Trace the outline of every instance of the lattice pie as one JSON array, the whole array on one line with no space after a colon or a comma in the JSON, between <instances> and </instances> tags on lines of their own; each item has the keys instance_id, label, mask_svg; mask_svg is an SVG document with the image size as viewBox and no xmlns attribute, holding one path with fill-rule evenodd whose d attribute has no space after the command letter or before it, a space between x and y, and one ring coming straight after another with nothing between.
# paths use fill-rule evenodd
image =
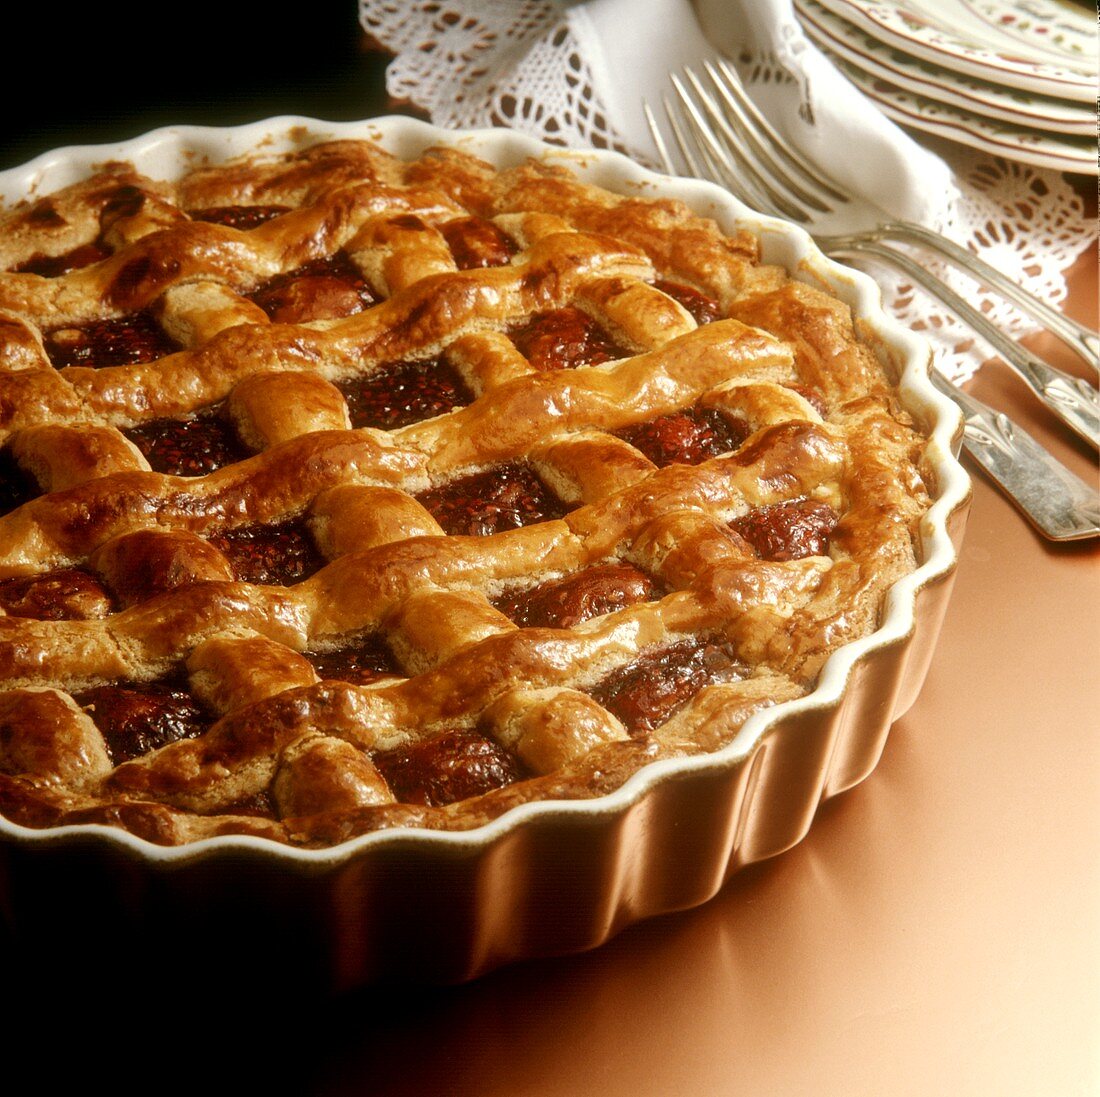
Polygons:
<instances>
[{"instance_id":1,"label":"lattice pie","mask_svg":"<svg viewBox=\"0 0 1100 1097\"><path fill-rule=\"evenodd\" d=\"M317 848L390 826L470 829L525 801L600 796L655 759L712 751L729 742L751 713L807 693L830 651L876 627L887 588L917 566L917 523L928 506L921 437L841 301L760 261L756 238L727 234L675 201L611 194L536 160L502 171L455 149L437 148L406 162L365 141L333 140L292 152L193 168L175 182L145 177L123 162L6 212L0 229L0 814L30 828L105 822L165 846L228 833Z\"/></svg>"}]
</instances>

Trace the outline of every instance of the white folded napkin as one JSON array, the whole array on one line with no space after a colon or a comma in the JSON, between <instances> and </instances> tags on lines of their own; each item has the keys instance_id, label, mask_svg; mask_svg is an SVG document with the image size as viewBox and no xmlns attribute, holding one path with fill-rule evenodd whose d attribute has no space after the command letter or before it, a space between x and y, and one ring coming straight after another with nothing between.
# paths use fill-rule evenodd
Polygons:
<instances>
[{"instance_id":1,"label":"white folded napkin","mask_svg":"<svg viewBox=\"0 0 1100 1097\"><path fill-rule=\"evenodd\" d=\"M747 90L773 126L827 174L892 217L938 225L955 193L951 172L941 160L917 144L846 80L805 36L788 0L675 0L590 0L572 5L565 14L591 70L595 94L606 109L610 125L637 155L653 161L657 154L641 108L643 97L655 108L670 91L667 74L689 63L698 69L702 60L722 55L747 72L764 70L767 78L750 80ZM847 217L843 211L818 226L828 231L848 231L868 227L867 213Z\"/></svg>"}]
</instances>

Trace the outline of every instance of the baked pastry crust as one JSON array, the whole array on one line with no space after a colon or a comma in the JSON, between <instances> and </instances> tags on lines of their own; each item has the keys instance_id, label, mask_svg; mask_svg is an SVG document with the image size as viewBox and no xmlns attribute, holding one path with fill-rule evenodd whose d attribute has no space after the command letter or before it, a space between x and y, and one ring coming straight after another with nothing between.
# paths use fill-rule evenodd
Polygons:
<instances>
[{"instance_id":1,"label":"baked pastry crust","mask_svg":"<svg viewBox=\"0 0 1100 1097\"><path fill-rule=\"evenodd\" d=\"M123 163L9 212L0 227L0 452L26 491L0 521L0 813L27 827L106 822L166 846L232 833L321 848L387 826L471 829L526 801L600 796L655 759L716 751L758 710L808 693L829 653L876 628L888 588L918 565L918 523L929 505L922 438L842 301L761 262L755 238L728 234L675 201L615 195L537 160L503 171L454 149L436 148L405 162L367 141L328 141L293 153L194 169L175 182L147 179ZM194 476L152 469L147 432L165 422L204 423L214 416L230 427L241 457ZM424 417L354 427L354 405L441 366L456 380ZM151 685L173 700L168 738L125 740L105 712ZM88 330L137 317L154 330L142 360L103 365L81 355ZM288 580L245 568L235 552L259 528L286 531L275 552L314 554L318 566ZM479 484L504 479L527 510L510 527L465 526ZM330 656L365 646L384 655L371 675L331 670ZM522 617L532 599L558 616Z\"/></svg>"}]
</instances>

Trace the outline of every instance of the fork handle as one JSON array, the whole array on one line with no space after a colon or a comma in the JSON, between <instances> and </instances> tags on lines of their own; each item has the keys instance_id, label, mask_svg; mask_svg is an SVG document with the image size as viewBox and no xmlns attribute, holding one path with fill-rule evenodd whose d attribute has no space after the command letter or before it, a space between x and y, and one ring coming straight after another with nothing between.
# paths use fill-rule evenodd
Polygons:
<instances>
[{"instance_id":1,"label":"fork handle","mask_svg":"<svg viewBox=\"0 0 1100 1097\"><path fill-rule=\"evenodd\" d=\"M1055 541L1079 540L1100 535L1100 494L1055 459L1027 433L1007 417L974 398L933 369L930 376L935 386L957 403L964 415L964 443L968 451L1019 509L1044 536Z\"/></svg>"},{"instance_id":2,"label":"fork handle","mask_svg":"<svg viewBox=\"0 0 1100 1097\"><path fill-rule=\"evenodd\" d=\"M1058 337L1100 373L1100 334L1061 313L1011 280L1006 275L955 242L923 226L909 222L887 222L864 234L869 239L887 239L905 243L913 243L935 252L952 263L966 274L994 290Z\"/></svg>"},{"instance_id":3,"label":"fork handle","mask_svg":"<svg viewBox=\"0 0 1100 1097\"><path fill-rule=\"evenodd\" d=\"M838 252L871 256L896 267L945 305L992 347L1023 380L1046 407L1095 448L1100 450L1100 394L1088 383L1056 369L1010 339L975 308L906 255L881 244L862 242L838 248L834 237L827 241L829 254Z\"/></svg>"}]
</instances>

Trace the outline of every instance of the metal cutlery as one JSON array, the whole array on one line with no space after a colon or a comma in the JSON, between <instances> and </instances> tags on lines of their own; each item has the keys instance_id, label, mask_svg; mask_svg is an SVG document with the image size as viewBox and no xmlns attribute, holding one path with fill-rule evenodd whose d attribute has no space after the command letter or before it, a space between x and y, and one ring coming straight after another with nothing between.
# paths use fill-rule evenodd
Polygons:
<instances>
[{"instance_id":1,"label":"metal cutlery","mask_svg":"<svg viewBox=\"0 0 1100 1097\"><path fill-rule=\"evenodd\" d=\"M888 241L925 247L966 272L971 278L1002 294L1062 340L1095 369L1100 369L1097 334L1058 312L955 243L923 227L906 222L878 220L867 230L843 235L816 235L811 224L815 217L857 200L787 145L750 100L732 66L722 61L704 66L706 80L689 69L669 76L676 100L664 99L665 116L684 165L677 169L649 103L642 105L666 172L711 180L762 211L804 224L822 251L835 257L864 257L893 266L944 304L999 354L1052 413L1094 447L1100 450L1100 396L1093 385L1053 367L1005 335L987 317L903 251L889 246ZM1100 536L1100 493L1067 469L1006 416L970 396L934 369L933 382L959 405L964 415L966 448L1044 536L1056 541Z\"/></svg>"}]
</instances>

